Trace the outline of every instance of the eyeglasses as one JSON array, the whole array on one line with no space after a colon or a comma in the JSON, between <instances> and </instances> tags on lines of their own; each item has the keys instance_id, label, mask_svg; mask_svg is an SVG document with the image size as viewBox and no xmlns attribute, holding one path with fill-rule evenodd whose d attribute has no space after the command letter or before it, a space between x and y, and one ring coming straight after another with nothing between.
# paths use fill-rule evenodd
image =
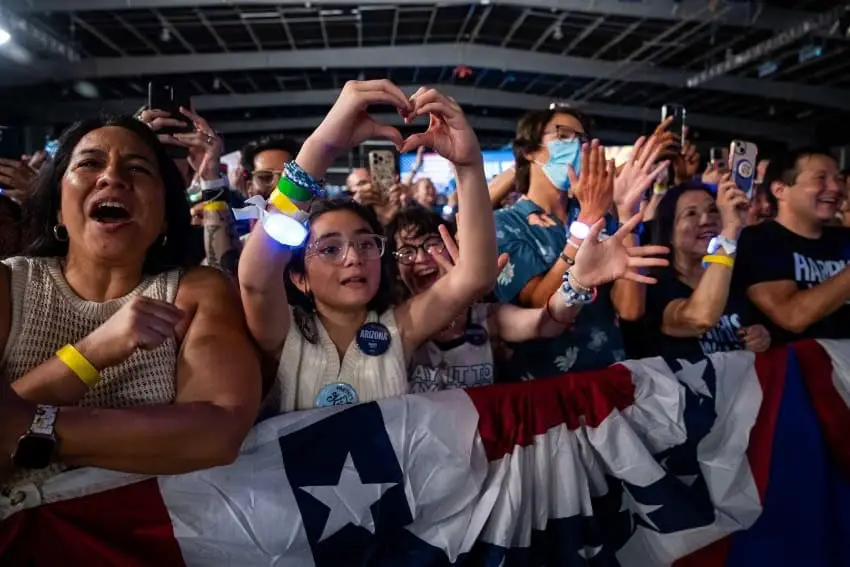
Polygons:
<instances>
[{"instance_id":1,"label":"eyeglasses","mask_svg":"<svg viewBox=\"0 0 850 567\"><path fill-rule=\"evenodd\" d=\"M589 141L587 134L575 130L566 126L556 125L553 130L547 130L543 132L543 136L555 134L559 140L567 141L577 139L582 143L585 143Z\"/></svg>"},{"instance_id":2,"label":"eyeglasses","mask_svg":"<svg viewBox=\"0 0 850 567\"><path fill-rule=\"evenodd\" d=\"M251 178L254 183L258 185L268 187L276 184L280 179L283 172L278 170L259 170L252 173Z\"/></svg>"},{"instance_id":3,"label":"eyeglasses","mask_svg":"<svg viewBox=\"0 0 850 567\"><path fill-rule=\"evenodd\" d=\"M377 259L383 256L386 246L386 237L374 234L357 234L350 240L340 236L332 236L320 239L308 246L305 258L317 257L328 263L338 265L343 263L345 259L350 246L355 248L360 259L365 260Z\"/></svg>"},{"instance_id":4,"label":"eyeglasses","mask_svg":"<svg viewBox=\"0 0 850 567\"><path fill-rule=\"evenodd\" d=\"M399 248L394 254L398 262L405 265L410 265L414 264L417 256L420 249L427 254L441 254L445 249L445 245L441 238L437 237L430 237L418 245L406 245Z\"/></svg>"}]
</instances>

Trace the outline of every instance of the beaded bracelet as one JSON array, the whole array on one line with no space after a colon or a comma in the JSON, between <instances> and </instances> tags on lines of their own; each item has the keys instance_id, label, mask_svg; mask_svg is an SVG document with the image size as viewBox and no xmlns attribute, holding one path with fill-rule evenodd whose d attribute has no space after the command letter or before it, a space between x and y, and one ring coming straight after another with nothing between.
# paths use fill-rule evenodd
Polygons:
<instances>
[{"instance_id":1,"label":"beaded bracelet","mask_svg":"<svg viewBox=\"0 0 850 567\"><path fill-rule=\"evenodd\" d=\"M597 293L596 288L582 288L575 280L571 280L569 269L564 275L562 279L562 284L559 290L559 293L564 301L568 306L572 306L591 303L596 299Z\"/></svg>"},{"instance_id":2,"label":"beaded bracelet","mask_svg":"<svg viewBox=\"0 0 850 567\"><path fill-rule=\"evenodd\" d=\"M303 169L293 160L284 165L283 177L299 187L308 191L315 197L323 197L325 192L321 183Z\"/></svg>"}]
</instances>

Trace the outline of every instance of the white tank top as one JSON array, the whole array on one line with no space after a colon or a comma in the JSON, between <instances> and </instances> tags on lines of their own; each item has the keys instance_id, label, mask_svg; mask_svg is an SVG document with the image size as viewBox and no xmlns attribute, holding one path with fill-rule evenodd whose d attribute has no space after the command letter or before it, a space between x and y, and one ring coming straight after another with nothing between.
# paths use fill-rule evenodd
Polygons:
<instances>
[{"instance_id":1,"label":"white tank top","mask_svg":"<svg viewBox=\"0 0 850 567\"><path fill-rule=\"evenodd\" d=\"M489 385L493 384L494 378L493 356L487 323L489 309L487 304L475 304L471 309L466 325L466 334L455 341L444 343L429 341L420 346L413 355L409 367L409 393L418 393ZM482 336L479 329L483 329L486 333ZM477 334L469 332L477 330Z\"/></svg>"},{"instance_id":2,"label":"white tank top","mask_svg":"<svg viewBox=\"0 0 850 567\"><path fill-rule=\"evenodd\" d=\"M277 373L277 380L269 402L278 413L324 406L374 401L407 393L407 378L403 347L392 308L380 316L370 311L361 332L365 330L364 339L375 341L371 344L379 351L387 339L389 343L383 354L369 355L358 345L358 339L350 344L341 362L336 348L318 317L290 308L290 329L283 348ZM372 350L369 345L363 345L366 351Z\"/></svg>"}]
</instances>

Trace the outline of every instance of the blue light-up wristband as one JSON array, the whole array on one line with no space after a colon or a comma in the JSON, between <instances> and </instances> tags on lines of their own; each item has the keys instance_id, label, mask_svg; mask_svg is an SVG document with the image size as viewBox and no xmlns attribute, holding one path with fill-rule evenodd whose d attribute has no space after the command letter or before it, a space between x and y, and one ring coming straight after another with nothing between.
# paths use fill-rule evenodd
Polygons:
<instances>
[{"instance_id":1,"label":"blue light-up wristband","mask_svg":"<svg viewBox=\"0 0 850 567\"><path fill-rule=\"evenodd\" d=\"M308 190L299 186L285 176L280 179L277 187L269 197L269 201L281 214L268 214L262 219L264 231L276 241L287 246L296 247L302 245L307 237L308 231L306 225L308 217L300 205L306 207L307 202L312 198L313 194Z\"/></svg>"},{"instance_id":2,"label":"blue light-up wristband","mask_svg":"<svg viewBox=\"0 0 850 567\"><path fill-rule=\"evenodd\" d=\"M297 247L302 245L306 239L308 234L307 224L308 216L295 200L291 198L292 193L302 197L305 193L297 192L304 189L297 187L295 191L288 186L293 183L287 179L274 190L268 201L274 207L267 207L267 202L262 196L256 195L246 200L245 207L232 210L236 220L244 220L255 219L261 223L266 234L279 243L289 247ZM307 203L301 203L305 209ZM313 195L307 190L306 195Z\"/></svg>"}]
</instances>

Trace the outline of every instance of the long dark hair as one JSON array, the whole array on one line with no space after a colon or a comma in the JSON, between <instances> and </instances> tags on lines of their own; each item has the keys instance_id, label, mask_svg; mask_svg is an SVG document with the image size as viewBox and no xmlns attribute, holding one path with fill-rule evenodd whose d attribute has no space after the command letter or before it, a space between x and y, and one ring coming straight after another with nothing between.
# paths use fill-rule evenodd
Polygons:
<instances>
[{"instance_id":1,"label":"long dark hair","mask_svg":"<svg viewBox=\"0 0 850 567\"><path fill-rule=\"evenodd\" d=\"M24 255L32 257L62 257L68 254L68 242L56 239L54 231L61 205L61 181L69 165L73 151L84 136L95 130L106 127L119 127L131 131L154 153L164 186L164 200L167 228L164 236L157 239L148 249L143 266L143 274L157 274L176 267L187 268L199 264L201 259L196 249L190 245L191 231L189 208L182 175L152 130L138 120L128 116L94 118L77 122L64 131L59 140L59 146L53 160L45 164L39 173L33 192L25 203L23 212L26 228L24 236Z\"/></svg>"},{"instance_id":2,"label":"long dark hair","mask_svg":"<svg viewBox=\"0 0 850 567\"><path fill-rule=\"evenodd\" d=\"M671 251L671 257L675 257L675 251L673 245L673 236L675 228L676 214L676 209L678 201L683 194L690 191L704 191L714 199L716 198L714 192L706 185L696 182L686 182L670 189L662 198L656 210L655 221L653 228L653 240L655 244L669 247ZM675 273L675 263L671 261L667 267L654 269L656 276L667 273Z\"/></svg>"},{"instance_id":3,"label":"long dark hair","mask_svg":"<svg viewBox=\"0 0 850 567\"><path fill-rule=\"evenodd\" d=\"M365 220L374 234L384 235L383 227L373 211L346 197L337 197L317 200L311 204L308 219L308 230L312 227L314 221L324 214L335 211L350 211ZM386 249L381 261L381 279L377 293L367 305L367 309L375 311L380 314L386 311L394 302L394 295L393 284L395 273L395 265L393 253L395 249L394 242L388 239ZM315 304L312 298L299 290L292 282L292 274L304 276L305 272L305 246L294 251L291 259L285 271L285 282L288 301L291 305L301 308L308 313L315 313Z\"/></svg>"}]
</instances>

